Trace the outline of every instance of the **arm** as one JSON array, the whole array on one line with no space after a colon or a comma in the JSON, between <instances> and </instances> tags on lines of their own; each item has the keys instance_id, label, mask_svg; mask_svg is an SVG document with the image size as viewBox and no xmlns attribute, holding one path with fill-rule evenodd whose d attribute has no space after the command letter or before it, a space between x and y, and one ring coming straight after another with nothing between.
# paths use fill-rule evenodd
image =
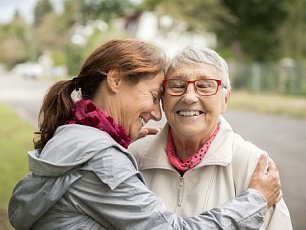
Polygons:
<instances>
[{"instance_id":1,"label":"arm","mask_svg":"<svg viewBox=\"0 0 306 230\"><path fill-rule=\"evenodd\" d=\"M187 218L180 217L166 210L164 205L161 200L144 185L137 176L137 170L135 174L126 179L112 189L103 182L103 178L99 178L94 172L89 172L71 187L68 194L76 208L82 207L81 211L90 216L102 225L108 222L107 228L126 229L167 229L171 228L178 229L226 229L239 228L258 229L261 225L266 212L266 202L262 194L252 189L245 191L231 202L202 214L195 217ZM117 165L102 163L104 170L107 169L107 164L113 171L122 164L126 168L131 162L124 154L113 152L103 154L108 159L112 157L116 159Z\"/></svg>"},{"instance_id":2,"label":"arm","mask_svg":"<svg viewBox=\"0 0 306 230\"><path fill-rule=\"evenodd\" d=\"M112 190L108 186L104 184L92 173L88 172L84 177L75 183L69 191L68 195L72 201L76 208L82 207L82 212L94 219L102 225L108 224L107 229L198 229L229 229L238 228L257 229L262 225L264 217L266 213L266 202L262 195L253 189L246 190L231 202L194 217L184 218L178 216L166 210L162 201L153 193L149 191L136 175L129 178Z\"/></svg>"},{"instance_id":3,"label":"arm","mask_svg":"<svg viewBox=\"0 0 306 230\"><path fill-rule=\"evenodd\" d=\"M261 173L256 173L256 164L260 156L263 151L255 146L251 143L243 140L244 139L239 139L236 144L235 143L236 148L233 160L233 173L236 187L237 195L245 188L249 185L254 188L261 192L265 197L267 199L269 208L268 208L264 223L261 229L269 230L280 229L292 229L292 225L289 212L283 199L281 199L282 194L280 190L279 195L275 194L264 194L270 190L265 190L265 186L269 185L270 182L266 181L262 181L260 185L253 182L252 183L252 179L257 178L262 178L265 180L273 179L273 178L277 179L280 187L279 176L276 167L274 163L270 158L269 162L269 166L267 171L264 169L266 168L265 157L261 155L262 161L261 165L262 171ZM275 203L268 200L271 198L279 196Z\"/></svg>"},{"instance_id":4,"label":"arm","mask_svg":"<svg viewBox=\"0 0 306 230\"><path fill-rule=\"evenodd\" d=\"M266 219L261 229L288 229L288 230L292 229L292 225L290 215L285 203L282 198L282 194L281 190L273 192L273 190L267 190L270 182L270 178L275 178L277 183L279 187L281 186L279 178L279 174L275 164L270 157L268 161L268 166L266 162L268 158L264 155L261 155L255 171L252 177L249 187L254 188L261 192L265 197L268 203L269 208L265 219Z\"/></svg>"}]
</instances>

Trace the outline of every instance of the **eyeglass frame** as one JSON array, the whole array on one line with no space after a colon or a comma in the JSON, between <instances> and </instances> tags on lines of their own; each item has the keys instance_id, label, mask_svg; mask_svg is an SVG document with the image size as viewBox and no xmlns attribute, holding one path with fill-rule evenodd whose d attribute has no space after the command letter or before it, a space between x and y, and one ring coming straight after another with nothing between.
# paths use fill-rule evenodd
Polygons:
<instances>
[{"instance_id":1,"label":"eyeglass frame","mask_svg":"<svg viewBox=\"0 0 306 230\"><path fill-rule=\"evenodd\" d=\"M168 95L173 96L181 96L185 94L188 87L190 83L193 83L194 88L196 93L201 96L211 96L215 95L218 91L220 85L224 88L226 89L227 87L222 82L222 80L218 79L202 79L192 80L174 79L166 79L168 80L163 80L162 85L164 89L164 90ZM195 84L195 82L196 82L201 80L212 80L217 82L217 85L215 93L210 94L206 95L203 95L199 93ZM168 81L172 81L170 80L178 80L183 81L187 83L187 86L186 86L184 91L180 94L169 94L165 86Z\"/></svg>"}]
</instances>

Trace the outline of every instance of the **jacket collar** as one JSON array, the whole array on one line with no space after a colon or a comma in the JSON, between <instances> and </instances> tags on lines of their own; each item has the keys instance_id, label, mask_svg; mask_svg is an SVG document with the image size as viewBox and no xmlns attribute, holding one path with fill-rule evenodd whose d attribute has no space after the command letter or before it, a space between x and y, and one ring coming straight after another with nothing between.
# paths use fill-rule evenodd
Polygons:
<instances>
[{"instance_id":1,"label":"jacket collar","mask_svg":"<svg viewBox=\"0 0 306 230\"><path fill-rule=\"evenodd\" d=\"M219 120L220 124L220 128L216 136L204 158L202 160L194 169L209 165L217 165L226 166L232 162L232 145L234 137L234 134L232 129L228 122L221 116L220 116ZM156 168L165 169L176 171L176 169L171 165L169 161L166 153L167 139L167 135L169 127L169 123L166 123L162 130L148 143L147 147L140 158L139 162L139 166L140 170L148 169L152 169Z\"/></svg>"},{"instance_id":2,"label":"jacket collar","mask_svg":"<svg viewBox=\"0 0 306 230\"><path fill-rule=\"evenodd\" d=\"M124 148L116 142L105 132L95 128L83 125L73 124L67 124L59 127L52 138L48 142L42 151L35 150L28 152L29 162L29 169L34 173L41 176L58 176L63 174L75 167L83 164L105 149L113 147L118 149L128 156L137 170L138 170L136 160L128 150Z\"/></svg>"}]
</instances>

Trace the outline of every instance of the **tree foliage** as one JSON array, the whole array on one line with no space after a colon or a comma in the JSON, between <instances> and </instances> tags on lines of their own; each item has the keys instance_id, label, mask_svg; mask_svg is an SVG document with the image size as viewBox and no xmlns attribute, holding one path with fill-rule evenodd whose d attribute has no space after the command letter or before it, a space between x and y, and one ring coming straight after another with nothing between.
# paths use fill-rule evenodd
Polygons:
<instances>
[{"instance_id":1,"label":"tree foliage","mask_svg":"<svg viewBox=\"0 0 306 230\"><path fill-rule=\"evenodd\" d=\"M54 63L67 65L70 73L74 74L78 71L85 54L87 54L89 48L92 48L92 44L100 44L109 36L108 31L97 31L92 34L93 38L89 37L86 38L90 43L87 48L79 44L73 44L73 36L77 33L75 29L83 25L83 29L88 26L89 22L102 20L109 25L117 18L125 15L135 8L133 1L111 0L62 0L63 12L56 11L51 0L37 0L34 12L34 20L33 25L27 25L17 12L14 20L4 25L0 25L0 61L11 67L18 63L33 60L38 60L40 55L47 51L51 54L54 59ZM99 39L99 42L92 39ZM98 36L97 33L104 34Z\"/></svg>"},{"instance_id":2,"label":"tree foliage","mask_svg":"<svg viewBox=\"0 0 306 230\"><path fill-rule=\"evenodd\" d=\"M286 17L286 13L282 6L282 0L272 0L268 1L260 0L245 1L223 0L223 4L236 19L234 22L226 21L222 27L215 31L222 45L226 46L235 44L238 45L246 58L261 61L272 60L279 57L279 37L276 36L278 28L282 25Z\"/></svg>"},{"instance_id":3,"label":"tree foliage","mask_svg":"<svg viewBox=\"0 0 306 230\"><path fill-rule=\"evenodd\" d=\"M287 18L279 29L277 34L280 38L281 42L280 49L284 52L284 56L291 57L298 59L305 59L306 55L306 0L294 0L290 1L285 1L282 6L287 13L288 17Z\"/></svg>"},{"instance_id":4,"label":"tree foliage","mask_svg":"<svg viewBox=\"0 0 306 230\"><path fill-rule=\"evenodd\" d=\"M217 36L219 48L230 50L239 61L245 60L264 61L277 59L285 55L294 56L299 56L297 47L301 46L305 47L305 24L306 0L295 0L294 2L285 0L272 0L268 1L260 0L191 0L187 1L179 0L145 0L144 2L146 7L156 10L164 14L168 14L175 19L185 21L189 31L206 31L215 33ZM288 34L293 35L289 40L291 42L286 42Z\"/></svg>"},{"instance_id":5,"label":"tree foliage","mask_svg":"<svg viewBox=\"0 0 306 230\"><path fill-rule=\"evenodd\" d=\"M119 0L63 0L64 8L64 12L66 20L70 22L70 26L74 24L82 25L86 25L87 22L93 20L102 20L107 23L111 23L113 20L126 15L131 11L138 5L131 0L123 0L125 1Z\"/></svg>"},{"instance_id":6,"label":"tree foliage","mask_svg":"<svg viewBox=\"0 0 306 230\"><path fill-rule=\"evenodd\" d=\"M46 15L53 12L53 7L49 0L38 0L36 4L36 6L34 12L34 25L36 26L40 24L43 20Z\"/></svg>"},{"instance_id":7,"label":"tree foliage","mask_svg":"<svg viewBox=\"0 0 306 230\"><path fill-rule=\"evenodd\" d=\"M7 67L11 68L15 64L19 63L31 58L30 53L31 55L30 49L29 51L30 45L30 39L28 31L28 26L24 22L17 11L13 20L8 24L0 25L0 32L1 30L0 37L0 61L6 63Z\"/></svg>"}]
</instances>

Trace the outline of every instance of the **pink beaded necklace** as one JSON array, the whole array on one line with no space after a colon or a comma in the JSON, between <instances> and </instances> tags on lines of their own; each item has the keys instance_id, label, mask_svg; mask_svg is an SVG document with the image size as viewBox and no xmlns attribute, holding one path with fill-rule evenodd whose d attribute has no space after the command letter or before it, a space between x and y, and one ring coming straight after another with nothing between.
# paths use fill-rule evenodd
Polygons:
<instances>
[{"instance_id":1,"label":"pink beaded necklace","mask_svg":"<svg viewBox=\"0 0 306 230\"><path fill-rule=\"evenodd\" d=\"M187 171L192 168L199 164L204 157L216 135L219 129L219 127L217 127L212 135L209 140L205 143L204 144L199 151L193 154L187 159L183 161L179 159L175 151L172 135L171 129L170 127L168 131L167 146L167 155L170 162L172 166L176 168L180 173L182 175Z\"/></svg>"}]
</instances>

